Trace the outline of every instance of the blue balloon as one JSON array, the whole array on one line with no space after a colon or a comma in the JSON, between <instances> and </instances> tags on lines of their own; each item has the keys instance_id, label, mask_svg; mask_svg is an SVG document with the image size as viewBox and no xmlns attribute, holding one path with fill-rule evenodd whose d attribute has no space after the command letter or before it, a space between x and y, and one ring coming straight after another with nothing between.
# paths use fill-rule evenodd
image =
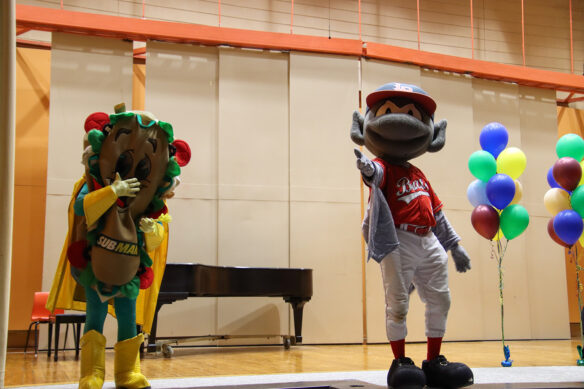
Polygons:
<instances>
[{"instance_id":1,"label":"blue balloon","mask_svg":"<svg viewBox=\"0 0 584 389\"><path fill-rule=\"evenodd\" d=\"M570 246L577 242L584 229L584 223L581 216L575 210L563 210L556 215L553 219L553 225L556 235L563 241Z\"/></svg>"},{"instance_id":2,"label":"blue balloon","mask_svg":"<svg viewBox=\"0 0 584 389\"><path fill-rule=\"evenodd\" d=\"M506 148L508 141L508 133L506 129L502 124L495 122L491 122L484 126L480 134L479 141L481 146L483 150L487 151L497 158L500 153Z\"/></svg>"},{"instance_id":3,"label":"blue balloon","mask_svg":"<svg viewBox=\"0 0 584 389\"><path fill-rule=\"evenodd\" d=\"M556 181L553 176L553 165L548 171L547 175L547 179L548 183L551 188L558 188L563 189Z\"/></svg>"},{"instance_id":4,"label":"blue balloon","mask_svg":"<svg viewBox=\"0 0 584 389\"><path fill-rule=\"evenodd\" d=\"M514 180L509 176L505 174L496 174L487 181L486 191L487 197L491 204L498 209L501 210L508 206L514 198L516 189Z\"/></svg>"},{"instance_id":5,"label":"blue balloon","mask_svg":"<svg viewBox=\"0 0 584 389\"><path fill-rule=\"evenodd\" d=\"M479 205L492 205L489 201L486 193L486 189L487 183L483 181L477 179L470 184L467 189L467 197L470 203L475 207Z\"/></svg>"}]
</instances>

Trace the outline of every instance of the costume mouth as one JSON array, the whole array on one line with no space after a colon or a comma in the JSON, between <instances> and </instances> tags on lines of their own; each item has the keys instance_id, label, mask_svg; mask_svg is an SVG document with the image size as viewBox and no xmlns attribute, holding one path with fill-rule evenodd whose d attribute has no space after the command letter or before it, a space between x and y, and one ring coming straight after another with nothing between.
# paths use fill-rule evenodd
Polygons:
<instances>
[{"instance_id":1,"label":"costume mouth","mask_svg":"<svg viewBox=\"0 0 584 389\"><path fill-rule=\"evenodd\" d=\"M126 210L129 206L132 200L130 197L124 196L123 197L119 197L116 201L116 205L117 205L119 210Z\"/></svg>"}]
</instances>

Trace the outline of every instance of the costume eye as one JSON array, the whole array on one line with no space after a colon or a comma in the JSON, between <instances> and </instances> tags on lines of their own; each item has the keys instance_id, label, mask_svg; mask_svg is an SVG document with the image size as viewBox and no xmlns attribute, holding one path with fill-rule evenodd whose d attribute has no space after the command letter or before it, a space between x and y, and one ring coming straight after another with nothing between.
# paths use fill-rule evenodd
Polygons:
<instances>
[{"instance_id":1,"label":"costume eye","mask_svg":"<svg viewBox=\"0 0 584 389\"><path fill-rule=\"evenodd\" d=\"M133 158L130 152L126 151L120 155L116 163L115 171L120 174L121 178L125 178L130 171L132 167L133 163Z\"/></svg>"},{"instance_id":2,"label":"costume eye","mask_svg":"<svg viewBox=\"0 0 584 389\"><path fill-rule=\"evenodd\" d=\"M151 164L150 159L146 156L141 160L139 161L136 167L134 174L136 178L140 181L144 180L145 179L149 176L151 169Z\"/></svg>"},{"instance_id":3,"label":"costume eye","mask_svg":"<svg viewBox=\"0 0 584 389\"><path fill-rule=\"evenodd\" d=\"M422 120L422 116L419 110L412 104L408 104L402 108L404 113L406 113L409 115L414 117L419 120Z\"/></svg>"},{"instance_id":4,"label":"costume eye","mask_svg":"<svg viewBox=\"0 0 584 389\"><path fill-rule=\"evenodd\" d=\"M392 113L392 106L394 107L396 106L389 101L386 101L385 103L378 108L376 112L375 117L378 117L383 115Z\"/></svg>"}]
</instances>

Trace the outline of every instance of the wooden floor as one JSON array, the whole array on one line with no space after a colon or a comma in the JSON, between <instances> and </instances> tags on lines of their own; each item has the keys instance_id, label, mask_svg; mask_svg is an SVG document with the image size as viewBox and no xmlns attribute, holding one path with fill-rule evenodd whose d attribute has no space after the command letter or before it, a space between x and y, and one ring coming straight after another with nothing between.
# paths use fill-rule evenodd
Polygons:
<instances>
[{"instance_id":1,"label":"wooden floor","mask_svg":"<svg viewBox=\"0 0 584 389\"><path fill-rule=\"evenodd\" d=\"M375 370L387 370L392 358L388 344L373 345L302 345L286 350L281 346L210 347L175 348L171 359L153 353L147 354L142 360L142 372L149 378L171 378L316 372ZM5 387L15 386L70 383L78 382L79 375L79 362L74 360L74 351L59 352L59 362L47 358L46 352L41 352L36 359L33 352L25 354L21 351L9 351L7 355ZM580 343L579 339L569 340L537 341L508 341L514 366L574 366L578 357L576 346ZM502 344L499 340L487 342L448 342L443 345L442 351L450 361L463 361L471 367L498 367L503 359ZM406 353L419 365L425 357L426 348L425 343L407 344ZM106 354L106 380L113 380L113 350L107 349Z\"/></svg>"}]
</instances>

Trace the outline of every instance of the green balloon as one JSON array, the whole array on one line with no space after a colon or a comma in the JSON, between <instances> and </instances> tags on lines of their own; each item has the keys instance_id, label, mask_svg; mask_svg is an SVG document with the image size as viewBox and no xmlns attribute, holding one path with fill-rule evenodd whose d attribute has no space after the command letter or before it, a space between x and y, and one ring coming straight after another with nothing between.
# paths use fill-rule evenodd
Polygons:
<instances>
[{"instance_id":1,"label":"green balloon","mask_svg":"<svg viewBox=\"0 0 584 389\"><path fill-rule=\"evenodd\" d=\"M583 219L584 217L584 185L581 185L576 188L572 193L570 197L570 202L572 209L578 213Z\"/></svg>"},{"instance_id":2,"label":"green balloon","mask_svg":"<svg viewBox=\"0 0 584 389\"><path fill-rule=\"evenodd\" d=\"M491 177L496 174L497 168L497 164L495 159L492 154L484 150L480 150L475 152L469 157L468 166L471 173L478 179L484 182L488 182Z\"/></svg>"},{"instance_id":3,"label":"green balloon","mask_svg":"<svg viewBox=\"0 0 584 389\"><path fill-rule=\"evenodd\" d=\"M526 209L521 204L514 204L505 208L501 214L500 219L500 223L501 229L506 239L511 240L523 233L529 223L529 215Z\"/></svg>"},{"instance_id":4,"label":"green balloon","mask_svg":"<svg viewBox=\"0 0 584 389\"><path fill-rule=\"evenodd\" d=\"M584 140L579 135L573 134L566 134L559 139L556 144L556 153L559 158L567 157L571 157L575 159L579 162L584 158Z\"/></svg>"}]
</instances>

